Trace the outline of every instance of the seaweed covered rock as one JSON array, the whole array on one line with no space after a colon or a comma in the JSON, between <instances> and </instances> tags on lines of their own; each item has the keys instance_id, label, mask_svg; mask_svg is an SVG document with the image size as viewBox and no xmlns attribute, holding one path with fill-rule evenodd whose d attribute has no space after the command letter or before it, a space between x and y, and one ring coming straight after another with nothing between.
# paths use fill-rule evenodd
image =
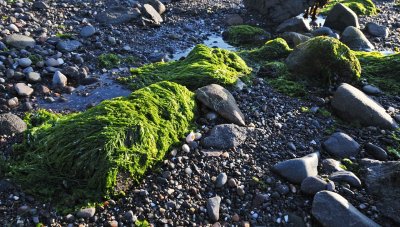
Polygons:
<instances>
[{"instance_id":1,"label":"seaweed covered rock","mask_svg":"<svg viewBox=\"0 0 400 227\"><path fill-rule=\"evenodd\" d=\"M328 3L321 11L322 14L326 14L328 12L339 2L353 10L357 15L375 15L379 12L372 0L339 0L337 1L329 1Z\"/></svg>"},{"instance_id":2,"label":"seaweed covered rock","mask_svg":"<svg viewBox=\"0 0 400 227\"><path fill-rule=\"evenodd\" d=\"M360 77L361 71L361 67L359 61L349 48L338 40L334 38L326 37L315 37L303 43L296 47L286 60L286 63L290 71L294 72L300 76L318 84L334 84L344 82L354 82Z\"/></svg>"},{"instance_id":3,"label":"seaweed covered rock","mask_svg":"<svg viewBox=\"0 0 400 227\"><path fill-rule=\"evenodd\" d=\"M181 85L169 82L160 82L138 90L127 97L122 97L104 101L97 106L81 113L62 116L29 129L28 135L24 144L17 149L21 157L11 165L10 175L30 193L49 199L58 206L82 205L88 202L94 202L103 197L123 192L131 185L139 180L147 170L163 158L168 149L181 138L188 130L194 118L195 105L194 94Z\"/></svg>"},{"instance_id":4,"label":"seaweed covered rock","mask_svg":"<svg viewBox=\"0 0 400 227\"><path fill-rule=\"evenodd\" d=\"M400 53L389 55L384 55L378 52L353 52L359 60L362 67L362 77L367 79L369 83L374 85L378 87L382 90L390 94L396 95L400 95Z\"/></svg>"},{"instance_id":5,"label":"seaweed covered rock","mask_svg":"<svg viewBox=\"0 0 400 227\"><path fill-rule=\"evenodd\" d=\"M273 61L286 58L289 55L292 50L284 39L280 38L277 38L266 42L262 47L250 50L248 50L240 52L240 55L249 60L252 61L258 62Z\"/></svg>"},{"instance_id":6,"label":"seaweed covered rock","mask_svg":"<svg viewBox=\"0 0 400 227\"><path fill-rule=\"evenodd\" d=\"M271 34L260 28L248 25L239 25L235 26L231 26L225 31L224 31L222 35L224 39L225 40L229 43L236 45L245 44L255 44L260 42L264 42L269 39L271 38Z\"/></svg>"},{"instance_id":7,"label":"seaweed covered rock","mask_svg":"<svg viewBox=\"0 0 400 227\"><path fill-rule=\"evenodd\" d=\"M217 48L210 48L201 44L195 47L184 60L165 63L156 63L150 64L131 70L132 76L120 78L120 82L128 84L131 88L135 90L148 85L161 81L172 81L188 87L190 89L195 89L213 83L224 85L233 85L239 77L250 74L251 70L241 58L235 53L230 51Z\"/></svg>"}]
</instances>

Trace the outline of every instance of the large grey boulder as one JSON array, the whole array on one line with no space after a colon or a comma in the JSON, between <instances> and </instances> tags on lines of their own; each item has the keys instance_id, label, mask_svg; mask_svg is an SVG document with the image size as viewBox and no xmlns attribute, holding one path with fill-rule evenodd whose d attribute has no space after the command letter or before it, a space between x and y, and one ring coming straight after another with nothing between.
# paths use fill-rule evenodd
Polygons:
<instances>
[{"instance_id":1,"label":"large grey boulder","mask_svg":"<svg viewBox=\"0 0 400 227\"><path fill-rule=\"evenodd\" d=\"M337 132L332 135L325 141L324 141L322 145L324 149L325 150L330 154L336 157L341 159L343 158L347 158L352 156L354 157L359 153L360 147L360 146L353 138L346 134L341 132Z\"/></svg>"},{"instance_id":2,"label":"large grey boulder","mask_svg":"<svg viewBox=\"0 0 400 227\"><path fill-rule=\"evenodd\" d=\"M338 3L330 10L326 18L325 22L323 26L326 27L340 31L340 32L344 30L345 28L349 26L353 26L357 28L359 28L358 15L357 17L356 13L346 6L340 3Z\"/></svg>"},{"instance_id":3,"label":"large grey boulder","mask_svg":"<svg viewBox=\"0 0 400 227\"><path fill-rule=\"evenodd\" d=\"M309 7L314 3L314 1L300 0L244 0L243 2L246 8L257 11L261 14L266 17L267 21L271 21L273 23L277 24L282 22L290 18L297 16L305 11Z\"/></svg>"},{"instance_id":4,"label":"large grey boulder","mask_svg":"<svg viewBox=\"0 0 400 227\"><path fill-rule=\"evenodd\" d=\"M327 184L328 184L325 180L318 176L311 176L304 179L301 184L301 191L304 193L308 194L313 195L320 191L328 189L327 188Z\"/></svg>"},{"instance_id":5,"label":"large grey boulder","mask_svg":"<svg viewBox=\"0 0 400 227\"><path fill-rule=\"evenodd\" d=\"M139 18L141 14L139 10L135 8L135 9L128 11L127 7L116 6L118 7L114 7L110 8L104 12L98 13L95 18L99 23L115 25L119 25L133 20Z\"/></svg>"},{"instance_id":6,"label":"large grey boulder","mask_svg":"<svg viewBox=\"0 0 400 227\"><path fill-rule=\"evenodd\" d=\"M400 208L400 161L386 161L384 162L375 160L367 159L363 159L361 162L361 170L363 182L365 183L368 192L375 196L377 199L377 207L381 214L392 219L398 224L400 224L400 218L399 214Z\"/></svg>"},{"instance_id":7,"label":"large grey boulder","mask_svg":"<svg viewBox=\"0 0 400 227\"><path fill-rule=\"evenodd\" d=\"M206 106L213 110L229 121L233 123L241 126L245 126L245 122L243 113L242 113L237 104L236 101L230 92L221 86L216 84L212 84L200 88L195 91L197 99Z\"/></svg>"},{"instance_id":8,"label":"large grey boulder","mask_svg":"<svg viewBox=\"0 0 400 227\"><path fill-rule=\"evenodd\" d=\"M326 191L319 191L314 197L312 207L312 215L325 227L336 227L340 226L353 227L357 227L361 226L366 227L378 227L379 225L356 209L356 208L340 195L334 192Z\"/></svg>"},{"instance_id":9,"label":"large grey boulder","mask_svg":"<svg viewBox=\"0 0 400 227\"><path fill-rule=\"evenodd\" d=\"M27 126L25 122L19 117L18 116L11 113L3 113L5 114L0 114L0 135L10 135L24 132L27 128Z\"/></svg>"},{"instance_id":10,"label":"large grey boulder","mask_svg":"<svg viewBox=\"0 0 400 227\"><path fill-rule=\"evenodd\" d=\"M345 44L351 49L353 50L366 51L371 51L375 49L373 44L367 39L360 29L357 28L352 26L348 26L343 32L341 37L341 41Z\"/></svg>"},{"instance_id":11,"label":"large grey boulder","mask_svg":"<svg viewBox=\"0 0 400 227\"><path fill-rule=\"evenodd\" d=\"M380 127L386 129L391 129L398 128L398 126L394 119L390 115L386 113L385 109L372 99L356 88L348 84L342 84L338 88L334 94L331 104L336 113L343 119L349 122L358 122L365 126L373 126Z\"/></svg>"},{"instance_id":12,"label":"large grey boulder","mask_svg":"<svg viewBox=\"0 0 400 227\"><path fill-rule=\"evenodd\" d=\"M319 157L319 153L315 152L303 157L288 160L275 164L272 168L273 171L285 178L292 183L300 184L305 178L318 175L318 171L317 169Z\"/></svg>"},{"instance_id":13,"label":"large grey boulder","mask_svg":"<svg viewBox=\"0 0 400 227\"><path fill-rule=\"evenodd\" d=\"M287 32L296 32L305 33L310 32L311 28L309 24L309 23L306 22L304 18L299 18L295 17L284 21L276 28L276 32L280 33Z\"/></svg>"},{"instance_id":14,"label":"large grey boulder","mask_svg":"<svg viewBox=\"0 0 400 227\"><path fill-rule=\"evenodd\" d=\"M204 148L211 148L224 150L236 147L244 143L247 137L248 129L244 127L240 127L236 125L232 124L224 124L215 126L211 131L210 135L206 137L201 141Z\"/></svg>"},{"instance_id":15,"label":"large grey boulder","mask_svg":"<svg viewBox=\"0 0 400 227\"><path fill-rule=\"evenodd\" d=\"M13 47L21 49L23 49L27 47L33 47L35 44L36 43L34 39L30 37L23 35L15 34L14 34L7 36L5 39L6 44Z\"/></svg>"}]
</instances>

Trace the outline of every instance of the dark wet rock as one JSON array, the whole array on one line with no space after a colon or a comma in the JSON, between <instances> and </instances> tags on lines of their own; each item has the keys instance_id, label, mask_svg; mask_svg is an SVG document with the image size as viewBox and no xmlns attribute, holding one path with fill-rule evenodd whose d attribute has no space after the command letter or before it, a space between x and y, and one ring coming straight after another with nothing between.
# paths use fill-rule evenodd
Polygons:
<instances>
[{"instance_id":1,"label":"dark wet rock","mask_svg":"<svg viewBox=\"0 0 400 227\"><path fill-rule=\"evenodd\" d=\"M221 197L217 196L215 197L209 198L207 202L207 210L209 217L212 221L217 221L219 220L220 210Z\"/></svg>"},{"instance_id":2,"label":"dark wet rock","mask_svg":"<svg viewBox=\"0 0 400 227\"><path fill-rule=\"evenodd\" d=\"M96 209L92 207L88 208L84 208L78 211L76 215L79 218L89 218L93 217L96 211Z\"/></svg>"},{"instance_id":3,"label":"dark wet rock","mask_svg":"<svg viewBox=\"0 0 400 227\"><path fill-rule=\"evenodd\" d=\"M367 159L363 159L361 162L361 168L362 178L366 186L368 192L375 196L377 199L377 207L380 212L385 216L390 218L400 225L400 218L399 214L400 206L400 162L398 161L388 161L384 162L375 160Z\"/></svg>"},{"instance_id":4,"label":"dark wet rock","mask_svg":"<svg viewBox=\"0 0 400 227\"><path fill-rule=\"evenodd\" d=\"M334 95L331 103L334 110L340 117L346 121L355 123L357 122L365 126L373 126L380 127L386 129L393 129L399 127L392 117L386 113L385 109L372 99L356 88L348 84L342 84L336 91Z\"/></svg>"},{"instance_id":5,"label":"dark wet rock","mask_svg":"<svg viewBox=\"0 0 400 227\"><path fill-rule=\"evenodd\" d=\"M33 92L34 90L30 87L24 83L18 83L14 85L14 88L18 95L21 96L30 96Z\"/></svg>"},{"instance_id":6,"label":"dark wet rock","mask_svg":"<svg viewBox=\"0 0 400 227\"><path fill-rule=\"evenodd\" d=\"M223 124L215 126L211 131L210 135L202 139L202 143L203 147L208 148L220 149L224 150L236 147L244 143L247 137L248 129L244 127L240 127L236 125L232 124Z\"/></svg>"},{"instance_id":7,"label":"dark wet rock","mask_svg":"<svg viewBox=\"0 0 400 227\"><path fill-rule=\"evenodd\" d=\"M309 37L296 32L286 32L282 34L282 38L292 47L294 47L300 44L309 40L311 38Z\"/></svg>"},{"instance_id":8,"label":"dark wet rock","mask_svg":"<svg viewBox=\"0 0 400 227\"><path fill-rule=\"evenodd\" d=\"M148 4L144 4L143 7L143 14L147 17L151 19L155 25L160 25L163 21L163 20L160 14L154 9L152 5Z\"/></svg>"},{"instance_id":9,"label":"dark wet rock","mask_svg":"<svg viewBox=\"0 0 400 227\"><path fill-rule=\"evenodd\" d=\"M388 38L389 34L389 28L385 26L378 25L378 24L373 22L369 22L366 24L366 28L367 32L373 36L377 37Z\"/></svg>"},{"instance_id":10,"label":"dark wet rock","mask_svg":"<svg viewBox=\"0 0 400 227\"><path fill-rule=\"evenodd\" d=\"M314 36L331 36L334 32L330 29L332 28L326 27L320 27L316 29L312 31L311 30L311 34Z\"/></svg>"},{"instance_id":11,"label":"dark wet rock","mask_svg":"<svg viewBox=\"0 0 400 227\"><path fill-rule=\"evenodd\" d=\"M11 113L3 113L5 114L0 114L0 135L10 135L24 132L27 128L27 126L25 122L20 118L18 116Z\"/></svg>"},{"instance_id":12,"label":"dark wet rock","mask_svg":"<svg viewBox=\"0 0 400 227\"><path fill-rule=\"evenodd\" d=\"M330 180L338 182L345 182L354 187L359 188L361 187L361 182L359 178L353 173L349 171L338 171L333 173L329 176L329 178Z\"/></svg>"},{"instance_id":13,"label":"dark wet rock","mask_svg":"<svg viewBox=\"0 0 400 227\"><path fill-rule=\"evenodd\" d=\"M128 223L133 223L137 221L137 216L132 212L134 211L130 210L126 212L125 211L124 218Z\"/></svg>"},{"instance_id":14,"label":"dark wet rock","mask_svg":"<svg viewBox=\"0 0 400 227\"><path fill-rule=\"evenodd\" d=\"M296 16L304 12L310 5L309 1L301 0L293 0L289 1L283 0L244 0L243 2L245 6L249 9L257 11L265 17L267 21L270 21L277 24L282 22L288 19Z\"/></svg>"},{"instance_id":15,"label":"dark wet rock","mask_svg":"<svg viewBox=\"0 0 400 227\"><path fill-rule=\"evenodd\" d=\"M340 31L342 31L349 26L353 26L357 28L359 28L358 15L357 17L356 13L346 6L340 3L338 3L330 10L326 18L325 22L323 26L326 27Z\"/></svg>"},{"instance_id":16,"label":"dark wet rock","mask_svg":"<svg viewBox=\"0 0 400 227\"><path fill-rule=\"evenodd\" d=\"M36 1L32 4L32 8L35 10L42 10L47 9L50 7L43 1Z\"/></svg>"},{"instance_id":17,"label":"dark wet rock","mask_svg":"<svg viewBox=\"0 0 400 227\"><path fill-rule=\"evenodd\" d=\"M382 92L379 88L372 85L366 85L362 87L363 92L364 92L369 95L378 95L382 93Z\"/></svg>"},{"instance_id":18,"label":"dark wet rock","mask_svg":"<svg viewBox=\"0 0 400 227\"><path fill-rule=\"evenodd\" d=\"M33 47L36 43L34 39L30 37L23 35L15 34L14 34L7 36L5 39L6 44L13 47L21 49L23 49L27 47Z\"/></svg>"},{"instance_id":19,"label":"dark wet rock","mask_svg":"<svg viewBox=\"0 0 400 227\"><path fill-rule=\"evenodd\" d=\"M117 25L123 24L136 19L140 17L140 11L137 9L133 9L132 11L128 11L127 8L118 6L119 7L113 7L104 12L102 12L96 15L95 19L100 23L106 24Z\"/></svg>"},{"instance_id":20,"label":"dark wet rock","mask_svg":"<svg viewBox=\"0 0 400 227\"><path fill-rule=\"evenodd\" d=\"M230 92L221 86L216 84L212 84L207 86L200 88L195 91L197 99L202 103L208 107L215 111L223 117L231 122L241 126L245 126L245 122L243 113L242 113L237 104L236 101Z\"/></svg>"},{"instance_id":21,"label":"dark wet rock","mask_svg":"<svg viewBox=\"0 0 400 227\"><path fill-rule=\"evenodd\" d=\"M323 148L330 154L338 158L343 158L354 157L359 153L360 147L360 146L353 138L346 134L341 132L337 132L330 136L327 140L323 142Z\"/></svg>"},{"instance_id":22,"label":"dark wet rock","mask_svg":"<svg viewBox=\"0 0 400 227\"><path fill-rule=\"evenodd\" d=\"M301 184L301 191L307 194L313 195L320 191L328 189L327 188L327 183L325 180L318 176L311 176L304 179Z\"/></svg>"},{"instance_id":23,"label":"dark wet rock","mask_svg":"<svg viewBox=\"0 0 400 227\"><path fill-rule=\"evenodd\" d=\"M388 157L387 152L382 148L378 146L371 143L367 143L365 146L365 151L366 149L367 153L374 157L376 159L382 161L386 161Z\"/></svg>"},{"instance_id":24,"label":"dark wet rock","mask_svg":"<svg viewBox=\"0 0 400 227\"><path fill-rule=\"evenodd\" d=\"M244 22L243 18L238 14L230 14L226 16L225 22L226 24L231 26L236 25L242 25Z\"/></svg>"},{"instance_id":25,"label":"dark wet rock","mask_svg":"<svg viewBox=\"0 0 400 227\"><path fill-rule=\"evenodd\" d=\"M57 47L57 49L63 52L72 52L78 49L82 45L79 41L75 40L64 40L66 41L62 41L58 42Z\"/></svg>"},{"instance_id":26,"label":"dark wet rock","mask_svg":"<svg viewBox=\"0 0 400 227\"><path fill-rule=\"evenodd\" d=\"M365 226L372 227L376 227L380 226L359 211L351 204L344 198L340 195L334 192L326 191L322 191L317 193L314 197L312 207L312 215L323 225L321 226L330 227L345 226L352 227Z\"/></svg>"},{"instance_id":27,"label":"dark wet rock","mask_svg":"<svg viewBox=\"0 0 400 227\"><path fill-rule=\"evenodd\" d=\"M226 173L221 173L217 176L216 180L215 185L218 189L219 188L223 187L226 183L228 178Z\"/></svg>"},{"instance_id":28,"label":"dark wet rock","mask_svg":"<svg viewBox=\"0 0 400 227\"><path fill-rule=\"evenodd\" d=\"M367 39L360 29L357 28L352 26L349 26L343 31L342 36L340 40L349 47L349 48L353 50L366 51L370 51L375 49L373 44Z\"/></svg>"},{"instance_id":29,"label":"dark wet rock","mask_svg":"<svg viewBox=\"0 0 400 227\"><path fill-rule=\"evenodd\" d=\"M80 31L80 36L85 37L89 37L95 34L96 33L96 29L95 27L91 25L87 25L87 26L82 27Z\"/></svg>"},{"instance_id":30,"label":"dark wet rock","mask_svg":"<svg viewBox=\"0 0 400 227\"><path fill-rule=\"evenodd\" d=\"M280 33L287 32L295 32L302 33L309 32L311 29L309 25L310 24L306 22L304 18L299 18L295 17L287 20L282 23L276 28L276 32Z\"/></svg>"},{"instance_id":31,"label":"dark wet rock","mask_svg":"<svg viewBox=\"0 0 400 227\"><path fill-rule=\"evenodd\" d=\"M280 175L285 178L292 183L300 184L304 179L310 176L315 176L319 174L317 169L319 157L319 153L317 152L308 155L301 158L297 158L288 160L275 164L272 168L272 170Z\"/></svg>"}]
</instances>

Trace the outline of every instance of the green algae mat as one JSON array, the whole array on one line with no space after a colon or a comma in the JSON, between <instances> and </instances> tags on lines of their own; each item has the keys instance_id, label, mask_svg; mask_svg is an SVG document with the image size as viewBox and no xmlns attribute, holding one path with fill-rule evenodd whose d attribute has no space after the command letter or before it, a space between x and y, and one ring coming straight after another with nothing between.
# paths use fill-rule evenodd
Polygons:
<instances>
[{"instance_id":1,"label":"green algae mat","mask_svg":"<svg viewBox=\"0 0 400 227\"><path fill-rule=\"evenodd\" d=\"M131 185L139 180L149 168L153 166L164 157L165 153L187 133L192 125L196 107L194 99L194 94L185 87L171 82L160 82L135 91L129 97L122 97L104 101L95 107L81 113L65 115L64 116L51 114L45 111L39 111L28 116L30 127L26 135L25 143L14 148L18 156L9 167L9 176L16 180L27 192L47 199L57 207L63 208L97 202L103 198L122 193Z\"/></svg>"},{"instance_id":2,"label":"green algae mat","mask_svg":"<svg viewBox=\"0 0 400 227\"><path fill-rule=\"evenodd\" d=\"M345 5L351 9L358 15L376 15L379 11L376 7L372 0L332 0L327 3L327 5L321 10L321 14L326 14L331 10L333 6L339 3L341 3Z\"/></svg>"},{"instance_id":3,"label":"green algae mat","mask_svg":"<svg viewBox=\"0 0 400 227\"><path fill-rule=\"evenodd\" d=\"M210 48L203 44L199 44L194 48L184 60L162 63L164 62L150 64L137 68L131 70L132 75L127 77L120 78L119 81L128 85L131 89L135 90L160 81L170 81L178 83L187 87L192 90L211 84L230 85L234 85L239 77L245 76L250 74L251 70L241 58L236 53L226 50L218 48Z\"/></svg>"}]
</instances>

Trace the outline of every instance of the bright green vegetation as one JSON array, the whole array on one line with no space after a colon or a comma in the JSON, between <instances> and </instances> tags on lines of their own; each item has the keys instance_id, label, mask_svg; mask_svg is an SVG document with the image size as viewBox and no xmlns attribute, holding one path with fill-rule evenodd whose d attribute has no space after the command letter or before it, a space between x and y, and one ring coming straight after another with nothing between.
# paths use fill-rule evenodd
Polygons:
<instances>
[{"instance_id":1,"label":"bright green vegetation","mask_svg":"<svg viewBox=\"0 0 400 227\"><path fill-rule=\"evenodd\" d=\"M394 143L390 146L387 147L387 152L398 159L400 158L400 130L397 130L393 132L392 133L390 136Z\"/></svg>"},{"instance_id":2,"label":"bright green vegetation","mask_svg":"<svg viewBox=\"0 0 400 227\"><path fill-rule=\"evenodd\" d=\"M224 39L225 40L229 43L235 45L250 44L254 45L255 44L266 40L270 38L270 34L269 34L264 30L260 28L248 25L238 25L236 26L231 26L225 31L224 31L222 35Z\"/></svg>"},{"instance_id":3,"label":"bright green vegetation","mask_svg":"<svg viewBox=\"0 0 400 227\"><path fill-rule=\"evenodd\" d=\"M287 78L288 77L280 77L276 78L270 79L268 81L270 85L276 89L278 91L286 95L293 97L301 97L305 95L306 94L306 90L304 85L303 84Z\"/></svg>"},{"instance_id":4,"label":"bright green vegetation","mask_svg":"<svg viewBox=\"0 0 400 227\"><path fill-rule=\"evenodd\" d=\"M340 166L342 169L350 171L357 174L359 172L360 168L359 164L358 163L354 163L354 162L347 158L345 158L341 160L341 164Z\"/></svg>"},{"instance_id":5,"label":"bright green vegetation","mask_svg":"<svg viewBox=\"0 0 400 227\"><path fill-rule=\"evenodd\" d=\"M301 110L302 113L306 113L310 112L310 109L308 107L304 106L302 106L300 110Z\"/></svg>"},{"instance_id":6,"label":"bright green vegetation","mask_svg":"<svg viewBox=\"0 0 400 227\"><path fill-rule=\"evenodd\" d=\"M345 45L335 38L319 36L311 39L297 46L285 61L288 68L291 72L295 73L297 77L306 79L310 84L327 85L338 84L343 82L352 83L356 82L359 78L361 74L361 67L359 61L350 49Z\"/></svg>"},{"instance_id":7,"label":"bright green vegetation","mask_svg":"<svg viewBox=\"0 0 400 227\"><path fill-rule=\"evenodd\" d=\"M120 82L128 84L134 90L159 81L172 81L186 86L190 89L194 89L214 83L222 85L233 85L239 77L249 75L252 71L239 56L233 52L217 48L210 48L204 45L197 45L184 60L164 63L156 63L145 65L139 68L131 69L132 76L120 78Z\"/></svg>"},{"instance_id":8,"label":"bright green vegetation","mask_svg":"<svg viewBox=\"0 0 400 227\"><path fill-rule=\"evenodd\" d=\"M69 33L58 33L57 32L56 37L63 39L71 39L73 36L73 34Z\"/></svg>"},{"instance_id":9,"label":"bright green vegetation","mask_svg":"<svg viewBox=\"0 0 400 227\"><path fill-rule=\"evenodd\" d=\"M332 0L321 10L321 14L327 14L332 8L332 7L338 3L341 3L345 5L351 9L358 15L376 15L379 11L376 7L372 0Z\"/></svg>"},{"instance_id":10,"label":"bright green vegetation","mask_svg":"<svg viewBox=\"0 0 400 227\"><path fill-rule=\"evenodd\" d=\"M292 49L290 48L285 40L281 38L277 38L266 42L264 45L259 48L239 52L239 55L243 57L247 62L258 63L262 63L266 61L277 61L285 58L291 53Z\"/></svg>"},{"instance_id":11,"label":"bright green vegetation","mask_svg":"<svg viewBox=\"0 0 400 227\"><path fill-rule=\"evenodd\" d=\"M150 227L150 225L148 221L147 220L143 220L143 221L138 220L135 222L135 226L138 227Z\"/></svg>"},{"instance_id":12,"label":"bright green vegetation","mask_svg":"<svg viewBox=\"0 0 400 227\"><path fill-rule=\"evenodd\" d=\"M32 54L27 57L31 60L33 65L35 65L39 62L43 60L42 56L37 54Z\"/></svg>"},{"instance_id":13,"label":"bright green vegetation","mask_svg":"<svg viewBox=\"0 0 400 227\"><path fill-rule=\"evenodd\" d=\"M100 67L103 67L107 69L110 69L114 67L118 67L121 63L121 57L115 54L109 53L107 54L101 54L98 58L98 63Z\"/></svg>"},{"instance_id":14,"label":"bright green vegetation","mask_svg":"<svg viewBox=\"0 0 400 227\"><path fill-rule=\"evenodd\" d=\"M390 94L396 95L400 95L400 53L389 55L384 55L378 52L354 52L360 62L362 69L362 77L367 79L369 83L374 85L378 87L382 90Z\"/></svg>"},{"instance_id":15,"label":"bright green vegetation","mask_svg":"<svg viewBox=\"0 0 400 227\"><path fill-rule=\"evenodd\" d=\"M163 158L167 151L175 144L191 129L195 110L194 94L181 85L165 81L137 90L127 97L122 97L104 101L97 106L80 113L59 116L43 111L28 116L30 126L23 144L15 147L16 156L10 166L9 176L24 188L26 192L50 201L59 208L84 205L93 202L97 202L102 198L122 194L131 185L139 180L145 172Z\"/></svg>"}]
</instances>

